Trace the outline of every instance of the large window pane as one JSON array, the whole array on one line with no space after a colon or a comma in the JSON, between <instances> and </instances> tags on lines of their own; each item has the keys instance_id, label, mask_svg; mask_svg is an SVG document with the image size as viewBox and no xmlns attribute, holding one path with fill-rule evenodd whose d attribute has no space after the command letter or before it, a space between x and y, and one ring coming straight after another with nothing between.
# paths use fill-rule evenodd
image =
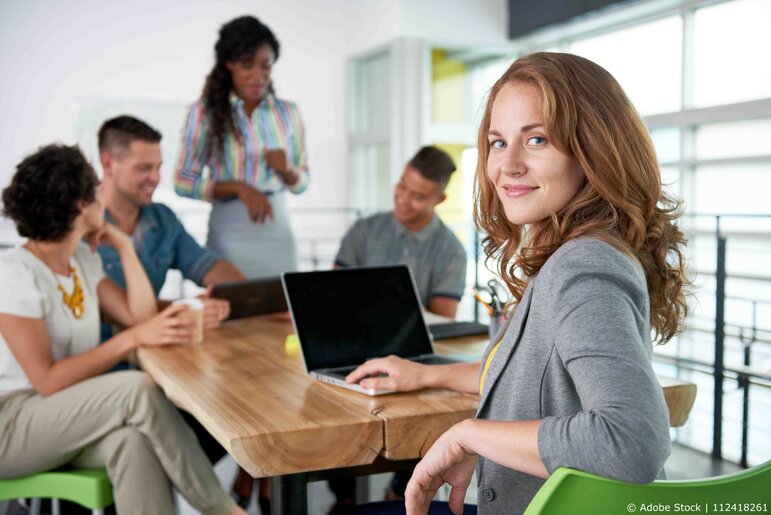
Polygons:
<instances>
[{"instance_id":1,"label":"large window pane","mask_svg":"<svg viewBox=\"0 0 771 515\"><path fill-rule=\"evenodd\" d=\"M771 97L771 67L768 63L771 46L771 31L768 26L771 21L771 0L739 0L697 10L695 14L694 74L695 100L696 107L738 102Z\"/></svg>"},{"instance_id":2,"label":"large window pane","mask_svg":"<svg viewBox=\"0 0 771 515\"><path fill-rule=\"evenodd\" d=\"M704 125L697 128L696 133L696 158L701 159L728 158L754 156L771 155L771 119L762 119L737 122Z\"/></svg>"},{"instance_id":3,"label":"large window pane","mask_svg":"<svg viewBox=\"0 0 771 515\"><path fill-rule=\"evenodd\" d=\"M695 187L696 213L767 214L769 210L769 192L771 192L771 163L768 164L736 164L728 166L706 166L697 168L695 172Z\"/></svg>"},{"instance_id":4,"label":"large window pane","mask_svg":"<svg viewBox=\"0 0 771 515\"><path fill-rule=\"evenodd\" d=\"M660 170L662 182L662 188L671 196L675 198L682 199L683 191L681 178L679 168L672 166L662 166Z\"/></svg>"},{"instance_id":5,"label":"large window pane","mask_svg":"<svg viewBox=\"0 0 771 515\"><path fill-rule=\"evenodd\" d=\"M680 130L676 127L664 127L651 130L650 133L657 155L658 160L663 163L672 163L681 160L681 139Z\"/></svg>"},{"instance_id":6,"label":"large window pane","mask_svg":"<svg viewBox=\"0 0 771 515\"><path fill-rule=\"evenodd\" d=\"M470 68L470 83L471 105L472 115L470 120L475 126L479 123L483 114L484 106L489 91L493 85L503 74L514 61L516 57L502 57L477 64Z\"/></svg>"},{"instance_id":7,"label":"large window pane","mask_svg":"<svg viewBox=\"0 0 771 515\"><path fill-rule=\"evenodd\" d=\"M390 104L387 100L390 96L390 56L387 51L367 59L357 61L354 65L354 104L351 114L351 127L354 134L366 133L387 138L389 133L390 125Z\"/></svg>"},{"instance_id":8,"label":"large window pane","mask_svg":"<svg viewBox=\"0 0 771 515\"><path fill-rule=\"evenodd\" d=\"M619 82L642 115L647 115L678 110L681 106L682 21L680 17L672 17L572 43L570 51L594 61L608 70Z\"/></svg>"},{"instance_id":9,"label":"large window pane","mask_svg":"<svg viewBox=\"0 0 771 515\"><path fill-rule=\"evenodd\" d=\"M354 200L350 203L353 207L365 209L388 209L391 204L392 185L390 179L390 146L386 143L378 144L364 144L356 146L351 152L351 176L349 184L350 199Z\"/></svg>"}]
</instances>

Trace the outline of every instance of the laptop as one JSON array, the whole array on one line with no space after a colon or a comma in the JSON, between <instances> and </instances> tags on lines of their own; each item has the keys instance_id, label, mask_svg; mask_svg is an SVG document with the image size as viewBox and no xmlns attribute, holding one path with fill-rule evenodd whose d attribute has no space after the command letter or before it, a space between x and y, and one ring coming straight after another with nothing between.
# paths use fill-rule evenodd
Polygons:
<instances>
[{"instance_id":1,"label":"laptop","mask_svg":"<svg viewBox=\"0 0 771 515\"><path fill-rule=\"evenodd\" d=\"M429 323L428 328L434 340L447 339L466 336L489 335L489 326L481 323L469 321L454 322L433 323Z\"/></svg>"},{"instance_id":2,"label":"laptop","mask_svg":"<svg viewBox=\"0 0 771 515\"><path fill-rule=\"evenodd\" d=\"M281 275L295 330L298 337L306 371L316 379L371 395L393 393L388 390L365 389L356 384L347 384L344 379L348 374L367 360L392 354L426 364L448 364L460 361L435 355L432 340L425 324L419 299L412 274L406 265L395 266L345 268L327 271L303 272L288 272Z\"/></svg>"},{"instance_id":3,"label":"laptop","mask_svg":"<svg viewBox=\"0 0 771 515\"><path fill-rule=\"evenodd\" d=\"M212 287L211 297L229 300L231 309L228 320L287 311L287 306L282 284L281 277L271 277L216 284Z\"/></svg>"}]
</instances>

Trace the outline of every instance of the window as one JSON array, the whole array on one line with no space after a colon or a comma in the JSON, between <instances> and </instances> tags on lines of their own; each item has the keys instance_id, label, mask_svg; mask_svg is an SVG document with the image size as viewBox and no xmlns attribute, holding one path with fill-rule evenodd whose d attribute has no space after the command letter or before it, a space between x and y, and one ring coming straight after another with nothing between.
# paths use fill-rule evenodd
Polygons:
<instances>
[{"instance_id":1,"label":"window","mask_svg":"<svg viewBox=\"0 0 771 515\"><path fill-rule=\"evenodd\" d=\"M705 124L697 127L695 133L695 153L699 160L766 156L771 159L771 118L766 119L741 121L711 124Z\"/></svg>"},{"instance_id":2,"label":"window","mask_svg":"<svg viewBox=\"0 0 771 515\"><path fill-rule=\"evenodd\" d=\"M771 66L767 65L771 46L771 33L768 29L768 24L771 19L771 3L767 0L737 0L695 10L694 21L694 101L696 107L719 105L771 97Z\"/></svg>"},{"instance_id":3,"label":"window","mask_svg":"<svg viewBox=\"0 0 771 515\"><path fill-rule=\"evenodd\" d=\"M674 16L660 20L573 42L569 47L570 52L587 58L606 68L618 81L642 115L647 115L678 110L681 106L682 22L680 17Z\"/></svg>"}]
</instances>

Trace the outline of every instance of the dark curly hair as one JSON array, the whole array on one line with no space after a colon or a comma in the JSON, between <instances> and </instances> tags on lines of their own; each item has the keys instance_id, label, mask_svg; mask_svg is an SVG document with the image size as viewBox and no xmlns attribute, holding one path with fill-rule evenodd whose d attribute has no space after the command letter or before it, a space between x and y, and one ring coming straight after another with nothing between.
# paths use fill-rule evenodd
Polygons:
<instances>
[{"instance_id":1,"label":"dark curly hair","mask_svg":"<svg viewBox=\"0 0 771 515\"><path fill-rule=\"evenodd\" d=\"M201 97L204 102L205 109L211 120L209 140L214 148L222 148L225 132L229 131L238 137L238 133L232 118L229 96L233 86L230 73L226 66L227 62L245 61L251 59L259 47L266 43L270 45L274 52L276 61L279 56L279 45L278 41L270 29L253 16L243 16L232 20L223 25L219 32L219 38L215 45L215 65L207 77ZM271 83L269 90L272 94L273 88Z\"/></svg>"},{"instance_id":2,"label":"dark curly hair","mask_svg":"<svg viewBox=\"0 0 771 515\"><path fill-rule=\"evenodd\" d=\"M93 168L88 162L78 146L68 146L57 144L52 144L43 147L19 163L9 186L4 189L2 195L3 205L3 213L16 223L17 231L21 236L41 241L60 241L71 231L74 219L81 213L79 202L89 203L95 200L96 189L99 181Z\"/></svg>"}]
</instances>

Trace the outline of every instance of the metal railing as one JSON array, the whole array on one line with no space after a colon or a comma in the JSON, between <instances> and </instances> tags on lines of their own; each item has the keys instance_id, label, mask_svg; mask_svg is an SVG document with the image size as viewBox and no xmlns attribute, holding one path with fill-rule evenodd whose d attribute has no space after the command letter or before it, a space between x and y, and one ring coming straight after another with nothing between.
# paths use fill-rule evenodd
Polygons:
<instances>
[{"instance_id":1,"label":"metal railing","mask_svg":"<svg viewBox=\"0 0 771 515\"><path fill-rule=\"evenodd\" d=\"M723 447L725 394L726 380L734 380L742 391L741 446L739 464L746 467L748 462L750 404L751 387L763 388L767 393L771 388L771 372L753 365L753 350L762 349L771 356L771 327L759 327L758 306L771 307L771 300L759 298L768 289L764 283L771 280L771 262L766 261L766 270L754 270L750 273L730 274L728 266L729 239L747 237L740 232L725 230L726 221L759 221L768 222L767 227L771 227L771 215L693 215L687 216L686 220L710 219L714 221L715 268L713 277L715 282L714 297L714 315L712 328L714 343L712 362L690 358L676 357L676 367L691 369L695 366L713 375L713 399L712 456L719 459L724 457ZM738 301L749 303L751 310L749 325L729 322L726 316L726 309L728 301ZM752 297L728 294L727 287L730 280L755 281L758 296ZM725 363L728 337L738 341L742 348L742 366L730 366ZM767 232L753 232L758 251L768 256L763 249L764 245L771 251L771 228ZM696 317L686 323L690 331L704 331L704 327L699 327ZM769 420L766 416L763 432L768 435L771 429L766 425ZM656 360L673 359L656 354ZM700 276L713 275L702 271Z\"/></svg>"}]
</instances>

